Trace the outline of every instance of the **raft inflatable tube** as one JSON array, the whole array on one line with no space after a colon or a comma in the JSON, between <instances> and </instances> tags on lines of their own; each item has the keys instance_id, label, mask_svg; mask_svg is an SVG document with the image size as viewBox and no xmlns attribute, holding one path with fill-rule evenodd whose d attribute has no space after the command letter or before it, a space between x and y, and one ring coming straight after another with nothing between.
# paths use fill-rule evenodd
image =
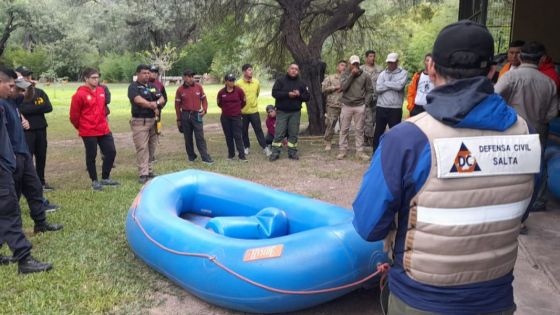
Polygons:
<instances>
[{"instance_id":1,"label":"raft inflatable tube","mask_svg":"<svg viewBox=\"0 0 560 315\"><path fill-rule=\"evenodd\" d=\"M378 280L379 272L378 264L388 261L381 242L365 242L352 227L353 212L337 206L295 194L284 192L246 181L194 169L154 178L148 183L137 196L129 212L126 223L127 239L134 253L147 264L196 296L212 304L244 312L273 313L294 311L314 306L344 295L360 287L364 283Z\"/></svg>"},{"instance_id":2,"label":"raft inflatable tube","mask_svg":"<svg viewBox=\"0 0 560 315\"><path fill-rule=\"evenodd\" d=\"M545 150L545 159L547 164L548 186L549 191L557 198L560 199L560 144L550 141Z\"/></svg>"}]
</instances>

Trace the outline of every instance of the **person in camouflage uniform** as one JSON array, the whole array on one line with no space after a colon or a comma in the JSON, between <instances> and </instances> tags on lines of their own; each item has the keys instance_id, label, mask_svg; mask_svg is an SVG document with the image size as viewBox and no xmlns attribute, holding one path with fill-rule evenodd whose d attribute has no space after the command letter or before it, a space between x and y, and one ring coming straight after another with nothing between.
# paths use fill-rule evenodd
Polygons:
<instances>
[{"instance_id":1,"label":"person in camouflage uniform","mask_svg":"<svg viewBox=\"0 0 560 315\"><path fill-rule=\"evenodd\" d=\"M342 94L340 83L340 75L346 70L346 61L340 60L337 65L336 74L329 75L322 83L322 91L326 96L326 105L325 124L326 128L324 136L325 144L325 150L330 152L331 148L332 140L334 133L334 129L341 113L341 109L340 98Z\"/></svg>"},{"instance_id":2,"label":"person in camouflage uniform","mask_svg":"<svg viewBox=\"0 0 560 315\"><path fill-rule=\"evenodd\" d=\"M369 104L366 104L364 126L364 144L367 146L372 146L373 140L375 121L377 98L377 94L375 90L377 79L380 74L383 70L383 68L375 64L376 51L371 50L365 52L366 61L365 59L365 64L361 66L361 69L370 75L372 80L372 84L374 88L373 99Z\"/></svg>"}]
</instances>

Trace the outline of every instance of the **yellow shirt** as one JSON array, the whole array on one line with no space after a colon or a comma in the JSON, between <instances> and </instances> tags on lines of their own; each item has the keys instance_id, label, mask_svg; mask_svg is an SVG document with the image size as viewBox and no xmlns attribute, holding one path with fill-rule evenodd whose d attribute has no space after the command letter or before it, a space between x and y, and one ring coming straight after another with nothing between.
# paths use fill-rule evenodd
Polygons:
<instances>
[{"instance_id":1,"label":"yellow shirt","mask_svg":"<svg viewBox=\"0 0 560 315\"><path fill-rule=\"evenodd\" d=\"M249 83L242 78L235 82L237 86L241 88L244 92L246 97L246 105L242 109L242 114L252 114L258 112L258 97L260 93L260 82L256 79L253 78Z\"/></svg>"}]
</instances>

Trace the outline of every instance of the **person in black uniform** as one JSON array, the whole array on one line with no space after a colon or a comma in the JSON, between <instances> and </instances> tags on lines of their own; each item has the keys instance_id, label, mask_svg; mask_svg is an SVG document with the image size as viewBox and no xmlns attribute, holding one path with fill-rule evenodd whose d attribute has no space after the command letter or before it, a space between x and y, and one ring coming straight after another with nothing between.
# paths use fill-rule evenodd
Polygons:
<instances>
[{"instance_id":1,"label":"person in black uniform","mask_svg":"<svg viewBox=\"0 0 560 315\"><path fill-rule=\"evenodd\" d=\"M52 112L53 108L48 96L43 90L34 86L34 82L32 77L33 71L23 66L16 68L16 72L22 76L22 78L32 84L28 91L30 98L23 101L18 107L20 112L29 122L29 129L25 130L25 136L31 156L35 158L35 168L38 176L42 184L44 191L50 191L54 189L45 181L45 171L47 152L47 129L48 125L44 114Z\"/></svg>"},{"instance_id":2,"label":"person in black uniform","mask_svg":"<svg viewBox=\"0 0 560 315\"><path fill-rule=\"evenodd\" d=\"M13 253L13 257L0 256L0 264L7 264L11 262L18 262L18 273L29 273L46 271L52 269L52 264L39 262L31 256L31 251L32 245L26 238L22 228L21 212L16 194L14 182L12 175L16 168L16 158L8 135L6 118L4 110L4 106L0 106L0 247L5 241ZM14 80L17 76L13 70L2 67L0 67L0 104L4 104L15 86Z\"/></svg>"},{"instance_id":3,"label":"person in black uniform","mask_svg":"<svg viewBox=\"0 0 560 315\"><path fill-rule=\"evenodd\" d=\"M131 103L131 110L132 116L130 123L134 142L136 150L137 164L139 175L139 182L144 184L154 176L153 169L153 162L157 143L156 124L156 118L162 108L165 104L165 100L160 92L154 85L149 82L150 66L142 64L137 67L136 74L138 79L128 87L128 97Z\"/></svg>"}]
</instances>

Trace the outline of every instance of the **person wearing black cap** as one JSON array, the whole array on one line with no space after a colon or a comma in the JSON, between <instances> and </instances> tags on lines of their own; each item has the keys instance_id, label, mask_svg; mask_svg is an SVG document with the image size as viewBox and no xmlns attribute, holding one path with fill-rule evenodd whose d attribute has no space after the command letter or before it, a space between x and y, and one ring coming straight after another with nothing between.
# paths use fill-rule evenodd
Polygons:
<instances>
[{"instance_id":1,"label":"person wearing black cap","mask_svg":"<svg viewBox=\"0 0 560 315\"><path fill-rule=\"evenodd\" d=\"M52 112L53 108L48 96L42 89L35 87L35 82L32 77L33 73L30 69L21 66L15 69L25 80L32 84L28 92L33 96L29 99L25 99L18 107L21 114L24 115L29 122L30 128L25 131L25 136L28 146L30 152L35 161L35 169L45 191L50 191L54 189L45 181L45 170L48 144L47 141L47 129L48 125L44 114Z\"/></svg>"},{"instance_id":2,"label":"person wearing black cap","mask_svg":"<svg viewBox=\"0 0 560 315\"><path fill-rule=\"evenodd\" d=\"M8 98L15 88L15 84L14 80L17 76L13 70L0 66L0 190L1 194L0 203L0 247L6 242L13 254L12 258L0 255L0 265L4 265L13 262L18 262L18 273L27 273L42 272L52 269L52 264L39 262L31 256L31 251L32 245L27 239L22 228L21 211L16 194L15 186L12 174L16 168L16 158L12 147L7 128L7 124L5 107L11 106L6 103Z\"/></svg>"},{"instance_id":3,"label":"person wearing black cap","mask_svg":"<svg viewBox=\"0 0 560 315\"><path fill-rule=\"evenodd\" d=\"M163 83L159 80L159 69L160 68L155 65L150 65L150 75L149 79L150 83L154 85L160 92L162 95L164 99L163 104L161 107L162 109L167 103L168 99L165 87ZM160 111L157 117L156 129L156 133L159 137L162 131L161 118L161 111Z\"/></svg>"},{"instance_id":4,"label":"person wearing black cap","mask_svg":"<svg viewBox=\"0 0 560 315\"><path fill-rule=\"evenodd\" d=\"M177 120L177 126L180 133L183 133L188 161L193 162L198 158L194 150L193 137L193 133L195 139L197 148L201 157L202 162L209 165L213 164L214 162L208 153L206 142L204 138L203 123L203 117L207 112L208 106L208 102L202 86L194 81L194 72L189 69L185 69L183 76L184 83L176 90L175 104L175 108Z\"/></svg>"},{"instance_id":5,"label":"person wearing black cap","mask_svg":"<svg viewBox=\"0 0 560 315\"><path fill-rule=\"evenodd\" d=\"M225 87L218 92L217 97L217 105L223 110L220 119L226 140L228 151L228 159L231 160L235 157L235 150L237 148L239 160L245 162L247 161L244 150L242 134L242 125L241 110L246 104L246 99L245 94L242 89L235 85L236 77L232 74L228 74L224 77Z\"/></svg>"},{"instance_id":6,"label":"person wearing black cap","mask_svg":"<svg viewBox=\"0 0 560 315\"><path fill-rule=\"evenodd\" d=\"M155 176L153 169L153 163L157 143L156 124L156 118L164 104L164 99L159 90L149 82L150 68L148 65L140 64L136 70L137 80L130 85L128 89L128 97L130 101L132 117L130 123L133 135L133 140L136 150L138 172L139 174L139 182L143 184Z\"/></svg>"},{"instance_id":7,"label":"person wearing black cap","mask_svg":"<svg viewBox=\"0 0 560 315\"><path fill-rule=\"evenodd\" d=\"M368 241L383 241L393 264L389 272L389 314L513 314L515 310L513 290L513 269L517 256L517 241L522 217L534 193L534 178L540 167L540 146L538 135L530 134L528 123L494 91L493 86L487 77L494 51L494 40L485 26L469 21L461 21L445 27L436 38L427 70L436 87L428 94L425 111L392 128L382 138L354 202L354 227L361 237Z\"/></svg>"}]
</instances>

